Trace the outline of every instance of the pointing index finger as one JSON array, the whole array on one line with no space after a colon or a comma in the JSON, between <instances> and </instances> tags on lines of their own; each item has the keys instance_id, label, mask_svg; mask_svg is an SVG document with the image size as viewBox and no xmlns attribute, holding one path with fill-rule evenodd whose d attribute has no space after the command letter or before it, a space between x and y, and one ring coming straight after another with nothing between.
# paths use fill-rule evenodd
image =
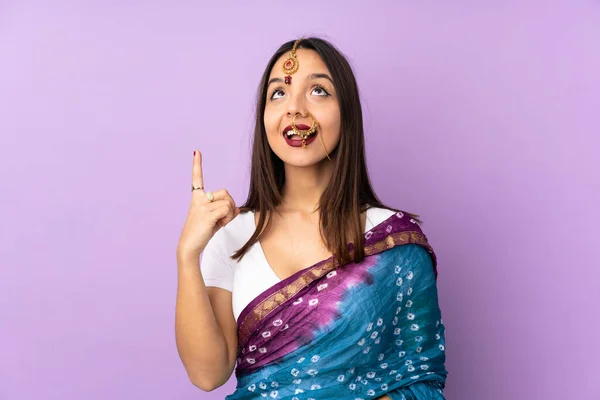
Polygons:
<instances>
[{"instance_id":1,"label":"pointing index finger","mask_svg":"<svg viewBox=\"0 0 600 400\"><path fill-rule=\"evenodd\" d=\"M192 173L192 185L195 187L200 187L202 192L204 191L204 185L201 162L202 164L202 156L199 151L195 150L194 155Z\"/></svg>"}]
</instances>

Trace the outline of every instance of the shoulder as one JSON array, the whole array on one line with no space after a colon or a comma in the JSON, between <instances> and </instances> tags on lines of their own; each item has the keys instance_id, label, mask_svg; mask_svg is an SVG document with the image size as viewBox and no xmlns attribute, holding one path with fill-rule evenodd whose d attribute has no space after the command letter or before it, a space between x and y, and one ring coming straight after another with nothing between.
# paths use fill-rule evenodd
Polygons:
<instances>
[{"instance_id":1,"label":"shoulder","mask_svg":"<svg viewBox=\"0 0 600 400\"><path fill-rule=\"evenodd\" d=\"M251 229L254 224L253 212L249 211L245 211L247 212L242 212L225 226L217 232L226 237L237 237Z\"/></svg>"},{"instance_id":2,"label":"shoulder","mask_svg":"<svg viewBox=\"0 0 600 400\"><path fill-rule=\"evenodd\" d=\"M367 209L367 224L366 228L371 229L380 225L384 223L389 222L392 217L397 217L401 219L407 218L405 219L417 225L417 229L420 229L418 225L421 221L417 219L417 215L408 212L400 209L393 209L386 207L374 206L370 206Z\"/></svg>"},{"instance_id":3,"label":"shoulder","mask_svg":"<svg viewBox=\"0 0 600 400\"><path fill-rule=\"evenodd\" d=\"M367 209L367 216L372 222L374 227L387 221L394 216L395 216L401 219L404 219L415 225L414 228L420 231L422 222L419 218L419 215L402 209L393 209L386 207L379 207L373 206Z\"/></svg>"},{"instance_id":4,"label":"shoulder","mask_svg":"<svg viewBox=\"0 0 600 400\"><path fill-rule=\"evenodd\" d=\"M248 241L254 231L254 217L252 212L242 212L224 227L218 230L211 239L207 248L209 246L215 251L219 253L224 260L228 259L234 253Z\"/></svg>"},{"instance_id":5,"label":"shoulder","mask_svg":"<svg viewBox=\"0 0 600 400\"><path fill-rule=\"evenodd\" d=\"M375 227L385 221L397 212L388 208L380 207L371 207L367 209L367 223L371 223L371 227Z\"/></svg>"}]
</instances>

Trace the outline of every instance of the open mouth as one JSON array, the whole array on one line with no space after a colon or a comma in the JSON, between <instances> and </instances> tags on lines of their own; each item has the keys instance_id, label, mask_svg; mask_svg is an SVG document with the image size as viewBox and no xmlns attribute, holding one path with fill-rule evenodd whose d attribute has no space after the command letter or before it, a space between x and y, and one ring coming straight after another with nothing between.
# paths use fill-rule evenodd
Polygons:
<instances>
[{"instance_id":1,"label":"open mouth","mask_svg":"<svg viewBox=\"0 0 600 400\"><path fill-rule=\"evenodd\" d=\"M302 138L294 132L291 126L287 126L283 132L283 136L287 144L293 147L302 147ZM305 142L305 146L307 146L314 141L318 134L318 131L315 132L307 136ZM309 126L302 124L296 124L296 129L303 131L309 130L310 128Z\"/></svg>"}]
</instances>

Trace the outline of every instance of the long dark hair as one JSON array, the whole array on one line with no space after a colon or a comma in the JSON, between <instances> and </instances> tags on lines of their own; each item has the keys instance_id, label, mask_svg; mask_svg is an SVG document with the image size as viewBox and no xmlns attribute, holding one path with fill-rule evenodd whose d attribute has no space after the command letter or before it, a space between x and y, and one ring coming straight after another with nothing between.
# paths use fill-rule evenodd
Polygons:
<instances>
[{"instance_id":1,"label":"long dark hair","mask_svg":"<svg viewBox=\"0 0 600 400\"><path fill-rule=\"evenodd\" d=\"M369 179L365 160L363 120L358 88L354 74L346 58L337 48L326 40L312 37L302 39L298 48L310 49L319 54L330 72L338 95L342 132L338 145L330 154L334 164L330 182L320 198L320 230L322 239L333 255L334 261L341 265L354 261L359 262L365 258L364 242L360 216L369 207L380 207L400 211L383 205L374 192ZM254 131L249 192L246 202L240 207L240 212L253 211L260 212L255 232L250 238L231 258L235 260L240 259L250 247L259 241L269 230L276 207L282 202L282 191L285 181L285 174L283 162L271 149L268 143L264 123L264 114L267 97L267 83L274 64L281 56L291 51L295 41L293 40L282 45L271 58L262 77L257 95L256 119Z\"/></svg>"}]
</instances>

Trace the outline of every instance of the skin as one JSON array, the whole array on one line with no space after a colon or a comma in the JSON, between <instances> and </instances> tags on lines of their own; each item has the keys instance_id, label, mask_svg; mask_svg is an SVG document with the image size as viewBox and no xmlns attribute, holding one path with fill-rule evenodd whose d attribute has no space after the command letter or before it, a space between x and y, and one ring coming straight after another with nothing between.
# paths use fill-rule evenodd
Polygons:
<instances>
[{"instance_id":1,"label":"skin","mask_svg":"<svg viewBox=\"0 0 600 400\"><path fill-rule=\"evenodd\" d=\"M287 54L278 60L270 74L264 118L264 122L269 145L274 152L284 163L286 182L283 189L283 202L278 208L270 232L260 241L263 251L272 269L279 278L283 279L304 268L332 255L320 239L318 213L313 212L331 176L333 163L327 159L321 139L329 153L339 144L341 121L338 98L329 71L320 56L313 50L299 49L296 53L300 68L293 74L291 85L285 85L283 71L279 67L288 58ZM318 137L306 148L288 146L282 135L283 130L289 125L296 112L306 116L306 111L310 112L319 123ZM299 116L295 122L311 126L312 118ZM386 395L377 399L386 400L391 398ZM257 212L254 221L258 220Z\"/></svg>"},{"instance_id":2,"label":"skin","mask_svg":"<svg viewBox=\"0 0 600 400\"><path fill-rule=\"evenodd\" d=\"M287 53L277 61L269 76L264 121L268 143L273 151L284 163L286 182L283 188L283 202L277 208L272 227L260 243L268 262L275 273L282 280L296 272L332 255L321 239L319 229L319 216L315 208L331 176L333 164L326 156L321 139L330 153L338 144L341 136L340 127L341 123L338 97L332 81L330 72L318 54L314 50L299 49L296 53L299 64L299 70L292 75L291 85L284 84L284 73L280 67L288 57ZM290 125L294 116L300 113L294 122L311 126L312 120L306 113L311 113L319 123L318 137L305 148L288 146L282 134L285 128ZM255 215L255 221L258 221L258 211Z\"/></svg>"},{"instance_id":3,"label":"skin","mask_svg":"<svg viewBox=\"0 0 600 400\"><path fill-rule=\"evenodd\" d=\"M291 85L284 85L284 73L280 67L288 56L287 54L279 59L272 70L269 78L271 82L267 90L267 101L264 114L264 122L270 147L285 164L286 184L283 191L284 207L310 213L316 205L329 180L332 170L332 163L327 159L321 140L322 138L329 153L337 146L341 135L340 128L340 109L335 88L331 80L321 76L321 74L331 78L331 74L318 54L312 50L299 49L296 53L300 68L292 77ZM303 116L296 117L296 123L310 126L313 120L305 114L308 110L319 122L318 137L305 148L295 148L288 145L282 135L284 128L290 125L295 114L300 112Z\"/></svg>"},{"instance_id":4,"label":"skin","mask_svg":"<svg viewBox=\"0 0 600 400\"><path fill-rule=\"evenodd\" d=\"M267 261L277 276L282 279L331 255L320 238L318 213L315 208L331 176L333 164L327 157L320 138L330 153L340 141L340 109L334 85L325 75L332 76L317 53L311 50L299 49L296 54L301 68L292 76L292 85L285 85L283 72L280 67L287 55L277 61L269 79L276 79L268 87L264 119L268 142L274 153L284 161L286 183L283 189L283 201L274 216L272 228L260 242ZM176 335L178 350L191 382L206 392L223 385L232 374L235 366L238 341L236 323L233 315L231 292L216 287L205 287L197 258L216 231L227 224L239 214L239 210L229 193L223 189L213 191L214 201L209 201L203 189L192 192L192 201L177 249L178 271L178 288L176 312ZM319 123L318 137L306 148L293 148L285 142L282 133L297 112L306 115L306 111L312 113ZM192 184L197 187L204 187L200 152L195 150L192 173ZM312 124L310 117L298 117L295 123ZM390 399L387 395L378 399ZM255 223L259 216L256 212Z\"/></svg>"}]
</instances>

